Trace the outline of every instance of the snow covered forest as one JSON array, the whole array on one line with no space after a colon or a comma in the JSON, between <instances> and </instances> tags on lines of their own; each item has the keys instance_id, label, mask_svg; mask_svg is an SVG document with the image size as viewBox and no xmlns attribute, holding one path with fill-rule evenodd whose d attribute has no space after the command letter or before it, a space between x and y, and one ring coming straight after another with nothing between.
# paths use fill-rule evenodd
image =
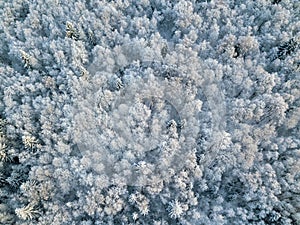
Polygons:
<instances>
[{"instance_id":1,"label":"snow covered forest","mask_svg":"<svg viewBox=\"0 0 300 225\"><path fill-rule=\"evenodd\" d=\"M0 0L0 225L221 225L300 225L300 0L46 0Z\"/></svg>"}]
</instances>

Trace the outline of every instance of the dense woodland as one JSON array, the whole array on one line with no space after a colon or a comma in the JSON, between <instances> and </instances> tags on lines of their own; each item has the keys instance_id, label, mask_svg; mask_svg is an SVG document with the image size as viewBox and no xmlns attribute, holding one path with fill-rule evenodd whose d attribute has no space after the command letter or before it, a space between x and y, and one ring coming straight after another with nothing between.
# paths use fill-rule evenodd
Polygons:
<instances>
[{"instance_id":1,"label":"dense woodland","mask_svg":"<svg viewBox=\"0 0 300 225\"><path fill-rule=\"evenodd\" d=\"M300 2L295 0L129 0L7 0L0 3L0 225L123 225L136 224L171 225L175 224L190 225L295 225L300 224L300 13Z\"/></svg>"}]
</instances>

